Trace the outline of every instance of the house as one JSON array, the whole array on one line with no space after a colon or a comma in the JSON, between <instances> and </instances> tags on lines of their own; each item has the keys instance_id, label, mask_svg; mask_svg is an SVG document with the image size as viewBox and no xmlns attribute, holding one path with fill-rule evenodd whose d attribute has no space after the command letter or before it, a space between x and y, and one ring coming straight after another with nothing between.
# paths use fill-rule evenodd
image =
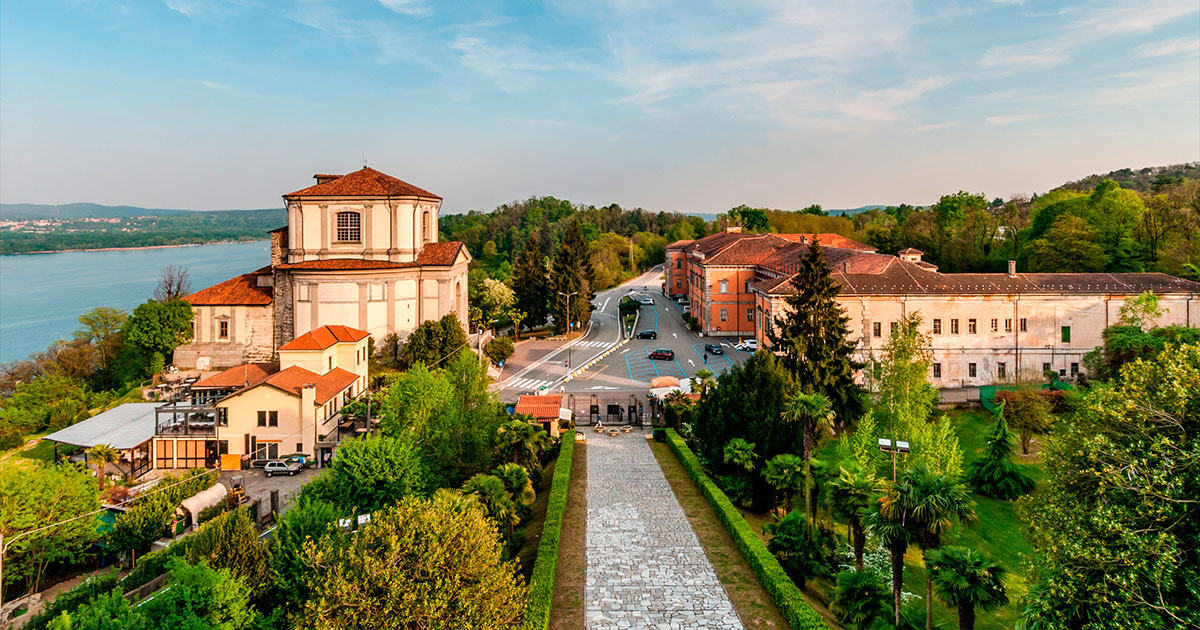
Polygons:
<instances>
[{"instance_id":1,"label":"house","mask_svg":"<svg viewBox=\"0 0 1200 630\"><path fill-rule=\"evenodd\" d=\"M343 406L367 389L368 332L340 325L325 325L306 333L277 349L278 363L251 363L233 367L194 383L188 400L157 407L154 446L155 468L187 468L216 465L223 455L240 455L245 460L273 459L296 452L313 456L321 463L343 436L364 433L369 429L344 419L339 412Z\"/></svg>"},{"instance_id":2,"label":"house","mask_svg":"<svg viewBox=\"0 0 1200 630\"><path fill-rule=\"evenodd\" d=\"M559 420L572 418L572 411L562 407L563 398L562 394L551 394L547 395L520 395L514 411L515 415L526 415L530 416L545 429L552 438L558 438L560 434L559 425Z\"/></svg>"},{"instance_id":3,"label":"house","mask_svg":"<svg viewBox=\"0 0 1200 630\"><path fill-rule=\"evenodd\" d=\"M275 361L277 351L293 339L328 324L350 324L379 340L394 332L403 338L423 322L454 313L465 327L468 318L467 273L471 256L461 242L439 242L437 223L442 197L367 167L345 175L315 174L316 184L284 195L289 224L270 232L270 265L185 296L194 311L194 340L175 350L174 363L183 368L222 369L247 363Z\"/></svg>"}]
</instances>

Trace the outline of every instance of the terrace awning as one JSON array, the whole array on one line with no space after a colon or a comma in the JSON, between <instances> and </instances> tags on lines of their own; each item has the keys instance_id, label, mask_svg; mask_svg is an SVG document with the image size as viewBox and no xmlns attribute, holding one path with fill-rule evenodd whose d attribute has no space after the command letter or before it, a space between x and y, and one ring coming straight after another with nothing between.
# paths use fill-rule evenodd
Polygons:
<instances>
[{"instance_id":1,"label":"terrace awning","mask_svg":"<svg viewBox=\"0 0 1200 630\"><path fill-rule=\"evenodd\" d=\"M128 403L106 411L49 435L45 439L61 443L88 448L101 444L105 444L117 450L126 450L136 448L152 439L155 434L155 409L160 403Z\"/></svg>"}]
</instances>

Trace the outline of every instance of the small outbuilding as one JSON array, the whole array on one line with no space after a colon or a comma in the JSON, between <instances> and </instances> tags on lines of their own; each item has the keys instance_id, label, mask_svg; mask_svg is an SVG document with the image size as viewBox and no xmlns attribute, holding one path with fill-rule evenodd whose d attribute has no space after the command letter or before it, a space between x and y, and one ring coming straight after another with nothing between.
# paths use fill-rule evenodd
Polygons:
<instances>
[{"instance_id":1,"label":"small outbuilding","mask_svg":"<svg viewBox=\"0 0 1200 630\"><path fill-rule=\"evenodd\" d=\"M49 435L45 439L55 442L55 452L57 460L58 443L87 448L99 445L107 445L121 453L121 461L113 465L133 479L142 476L151 469L150 444L155 435L155 410L159 403L127 403L101 413Z\"/></svg>"},{"instance_id":2,"label":"small outbuilding","mask_svg":"<svg viewBox=\"0 0 1200 630\"><path fill-rule=\"evenodd\" d=\"M562 407L563 396L559 394L552 394L548 395L524 395L520 396L514 411L518 415L529 415L544 428L552 438L558 438L560 434L559 421L563 419L570 420L572 416L571 410Z\"/></svg>"}]
</instances>

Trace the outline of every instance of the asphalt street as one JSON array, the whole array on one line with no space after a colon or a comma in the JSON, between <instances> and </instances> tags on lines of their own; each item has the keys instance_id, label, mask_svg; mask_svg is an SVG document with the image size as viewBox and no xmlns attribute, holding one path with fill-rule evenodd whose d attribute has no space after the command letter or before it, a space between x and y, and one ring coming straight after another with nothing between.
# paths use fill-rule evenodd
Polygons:
<instances>
[{"instance_id":1,"label":"asphalt street","mask_svg":"<svg viewBox=\"0 0 1200 630\"><path fill-rule=\"evenodd\" d=\"M548 355L542 360L516 374L508 376L499 384L502 398L513 401L521 393L540 391L552 393L646 392L650 379L659 376L691 377L706 367L704 347L706 343L720 344L725 354L708 356L707 370L719 373L749 358L750 353L732 349L737 338L702 338L687 329L683 321L679 305L662 294L663 273L661 265L625 284L596 295L590 329L586 336ZM653 304L641 306L637 331L652 330L658 334L656 340L632 339L603 358L599 358L610 348L616 347L621 339L617 305L621 297L632 292L651 297ZM580 367L597 358L595 365L568 381L563 381L567 373L566 361L570 360L572 368ZM675 354L674 360L650 360L648 354L658 348L672 349Z\"/></svg>"}]
</instances>

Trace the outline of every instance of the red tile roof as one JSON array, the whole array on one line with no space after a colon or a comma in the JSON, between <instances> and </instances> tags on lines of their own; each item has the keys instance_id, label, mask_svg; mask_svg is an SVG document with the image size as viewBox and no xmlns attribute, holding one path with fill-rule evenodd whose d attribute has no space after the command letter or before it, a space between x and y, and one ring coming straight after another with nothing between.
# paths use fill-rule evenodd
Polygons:
<instances>
[{"instance_id":1,"label":"red tile roof","mask_svg":"<svg viewBox=\"0 0 1200 630\"><path fill-rule=\"evenodd\" d=\"M665 249L681 249L693 243L695 239L685 239L676 241L666 246Z\"/></svg>"},{"instance_id":2,"label":"red tile roof","mask_svg":"<svg viewBox=\"0 0 1200 630\"><path fill-rule=\"evenodd\" d=\"M702 264L707 265L750 265L755 264L770 256L779 250L790 245L788 240L773 234L761 234L757 235L747 235L747 237L733 242L716 253L705 258Z\"/></svg>"},{"instance_id":3,"label":"red tile roof","mask_svg":"<svg viewBox=\"0 0 1200 630\"><path fill-rule=\"evenodd\" d=\"M529 415L537 419L558 419L562 401L562 395L521 395L515 408L515 414Z\"/></svg>"},{"instance_id":4,"label":"red tile roof","mask_svg":"<svg viewBox=\"0 0 1200 630\"><path fill-rule=\"evenodd\" d=\"M272 374L278 371L279 363L250 363L234 367L203 379L192 385L192 389L239 389L247 385L254 386L264 381Z\"/></svg>"},{"instance_id":5,"label":"red tile roof","mask_svg":"<svg viewBox=\"0 0 1200 630\"><path fill-rule=\"evenodd\" d=\"M272 304L272 287L258 287L257 275L263 270L259 270L248 274L244 274L196 292L184 297L184 300L195 306L212 305L242 305L263 306Z\"/></svg>"},{"instance_id":6,"label":"red tile roof","mask_svg":"<svg viewBox=\"0 0 1200 630\"><path fill-rule=\"evenodd\" d=\"M276 266L281 269L304 270L371 270L382 269L413 268L419 266L419 263L413 262L402 263L396 262L377 260L347 259L327 259L325 260L307 261L296 263L284 263Z\"/></svg>"},{"instance_id":7,"label":"red tile roof","mask_svg":"<svg viewBox=\"0 0 1200 630\"><path fill-rule=\"evenodd\" d=\"M296 395L301 395L303 388L310 383L315 385L315 404L320 405L330 400L351 386L358 379L357 375L341 368L335 368L323 376L299 366L293 366L285 370L276 373L267 378L264 383Z\"/></svg>"},{"instance_id":8,"label":"red tile roof","mask_svg":"<svg viewBox=\"0 0 1200 630\"><path fill-rule=\"evenodd\" d=\"M460 250L465 251L465 247L461 242L455 241L449 241L447 242L434 242L426 243L418 256L416 261L418 265L425 266L450 266L454 264L458 257Z\"/></svg>"},{"instance_id":9,"label":"red tile roof","mask_svg":"<svg viewBox=\"0 0 1200 630\"><path fill-rule=\"evenodd\" d=\"M871 252L877 251L875 247L859 242L839 234L833 233L800 233L798 234L779 234L779 236L794 242L812 242L817 239L823 247L833 247Z\"/></svg>"},{"instance_id":10,"label":"red tile roof","mask_svg":"<svg viewBox=\"0 0 1200 630\"><path fill-rule=\"evenodd\" d=\"M285 195L283 197L327 196L334 197L385 196L418 197L441 200L440 196L391 176L385 174L368 167ZM321 179L332 177L329 175L318 175Z\"/></svg>"},{"instance_id":11,"label":"red tile roof","mask_svg":"<svg viewBox=\"0 0 1200 630\"><path fill-rule=\"evenodd\" d=\"M910 247L897 251L898 254L923 254L923 252L917 249Z\"/></svg>"},{"instance_id":12,"label":"red tile roof","mask_svg":"<svg viewBox=\"0 0 1200 630\"><path fill-rule=\"evenodd\" d=\"M297 350L323 350L339 343L357 342L369 335L366 331L361 330L342 325L324 325L296 338L279 348L280 351Z\"/></svg>"}]
</instances>

